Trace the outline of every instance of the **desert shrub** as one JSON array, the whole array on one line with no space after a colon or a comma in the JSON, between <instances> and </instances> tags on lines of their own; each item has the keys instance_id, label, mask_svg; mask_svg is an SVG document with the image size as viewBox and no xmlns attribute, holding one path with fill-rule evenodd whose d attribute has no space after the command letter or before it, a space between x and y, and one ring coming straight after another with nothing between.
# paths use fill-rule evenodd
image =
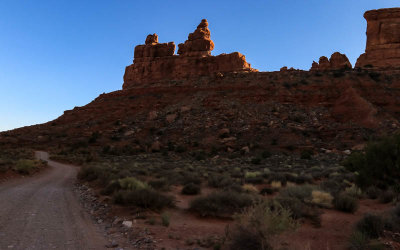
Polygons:
<instances>
[{"instance_id":1,"label":"desert shrub","mask_svg":"<svg viewBox=\"0 0 400 250\"><path fill-rule=\"evenodd\" d=\"M246 172L245 175L245 182L250 183L256 184L260 184L263 183L264 179L263 180L262 173L257 171L255 172Z\"/></svg>"},{"instance_id":2,"label":"desert shrub","mask_svg":"<svg viewBox=\"0 0 400 250\"><path fill-rule=\"evenodd\" d=\"M13 163L13 161L9 159L4 159L0 158L0 173L8 171Z\"/></svg>"},{"instance_id":3,"label":"desert shrub","mask_svg":"<svg viewBox=\"0 0 400 250\"><path fill-rule=\"evenodd\" d=\"M279 182L283 185L281 186L286 186L287 182L287 180L285 174L281 173L271 173L269 177L269 182L273 182L274 181Z\"/></svg>"},{"instance_id":4,"label":"desert shrub","mask_svg":"<svg viewBox=\"0 0 400 250\"><path fill-rule=\"evenodd\" d=\"M305 205L303 202L296 198L292 197L285 197L279 196L275 199L282 207L291 211L291 215L294 219L298 219L303 217L303 213Z\"/></svg>"},{"instance_id":5,"label":"desert shrub","mask_svg":"<svg viewBox=\"0 0 400 250\"><path fill-rule=\"evenodd\" d=\"M313 151L311 150L303 150L301 153L300 158L303 159L311 159L313 154Z\"/></svg>"},{"instance_id":6,"label":"desert shrub","mask_svg":"<svg viewBox=\"0 0 400 250\"><path fill-rule=\"evenodd\" d=\"M356 180L358 186L364 189L370 186L385 187L395 185L399 185L400 181L400 134L395 135L381 140L377 142L372 142L367 145L364 153L356 152L351 154L344 162L344 166L349 170L358 173Z\"/></svg>"},{"instance_id":7,"label":"desert shrub","mask_svg":"<svg viewBox=\"0 0 400 250\"><path fill-rule=\"evenodd\" d=\"M254 249L255 250L261 250L272 249L270 242L272 237L288 230L293 230L297 227L297 223L292 219L290 211L284 208L276 206L277 207L273 207L267 202L263 202L247 209L235 218L235 223L232 228L228 228L227 233L227 240L229 249L242 250Z\"/></svg>"},{"instance_id":8,"label":"desert shrub","mask_svg":"<svg viewBox=\"0 0 400 250\"><path fill-rule=\"evenodd\" d=\"M263 188L260 192L261 195L269 195L273 194L279 190L277 189L272 188L268 187Z\"/></svg>"},{"instance_id":9,"label":"desert shrub","mask_svg":"<svg viewBox=\"0 0 400 250\"><path fill-rule=\"evenodd\" d=\"M165 212L161 214L161 222L163 226L168 227L170 224L170 215L167 213Z\"/></svg>"},{"instance_id":10,"label":"desert shrub","mask_svg":"<svg viewBox=\"0 0 400 250\"><path fill-rule=\"evenodd\" d=\"M268 168L264 168L263 171L262 175L264 178L268 178L271 173L271 170Z\"/></svg>"},{"instance_id":11,"label":"desert shrub","mask_svg":"<svg viewBox=\"0 0 400 250\"><path fill-rule=\"evenodd\" d=\"M358 199L347 194L343 193L341 193L335 198L334 202L334 206L337 210L350 213L354 213L358 208L359 206Z\"/></svg>"},{"instance_id":12,"label":"desert shrub","mask_svg":"<svg viewBox=\"0 0 400 250\"><path fill-rule=\"evenodd\" d=\"M355 198L362 198L363 196L361 189L357 187L357 186L353 184L352 186L345 188L345 191L344 191L346 194Z\"/></svg>"},{"instance_id":13,"label":"desert shrub","mask_svg":"<svg viewBox=\"0 0 400 250\"><path fill-rule=\"evenodd\" d=\"M392 202L395 198L396 197L396 193L392 190L389 189L389 190L384 191L379 197L379 201L382 203L388 203Z\"/></svg>"},{"instance_id":14,"label":"desert shrub","mask_svg":"<svg viewBox=\"0 0 400 250\"><path fill-rule=\"evenodd\" d=\"M367 236L369 238L375 239L381 236L384 229L384 222L383 218L377 215L370 214L366 214L356 225L356 229Z\"/></svg>"},{"instance_id":15,"label":"desert shrub","mask_svg":"<svg viewBox=\"0 0 400 250\"><path fill-rule=\"evenodd\" d=\"M400 233L400 204L398 204L389 214L385 219L385 230L391 231L396 233Z\"/></svg>"},{"instance_id":16,"label":"desert shrub","mask_svg":"<svg viewBox=\"0 0 400 250\"><path fill-rule=\"evenodd\" d=\"M82 167L78 173L78 179L88 181L93 181L99 178L99 177L102 173L102 169L98 167L94 166L85 166L87 167Z\"/></svg>"},{"instance_id":17,"label":"desert shrub","mask_svg":"<svg viewBox=\"0 0 400 250\"><path fill-rule=\"evenodd\" d=\"M244 191L242 186L238 183L232 183L232 184L223 188L224 191L226 191L240 193Z\"/></svg>"},{"instance_id":18,"label":"desert shrub","mask_svg":"<svg viewBox=\"0 0 400 250\"><path fill-rule=\"evenodd\" d=\"M275 198L276 202L286 209L287 209L291 211L291 215L294 219L298 219L302 218L309 219L312 223L313 225L318 227L321 226L321 216L320 218L321 213L316 208L308 206L303 202L296 198L292 197L285 197L279 196Z\"/></svg>"},{"instance_id":19,"label":"desert shrub","mask_svg":"<svg viewBox=\"0 0 400 250\"><path fill-rule=\"evenodd\" d=\"M363 250L367 249L368 244L369 240L367 236L363 233L359 231L355 231L351 236L349 242L349 249L352 250Z\"/></svg>"},{"instance_id":20,"label":"desert shrub","mask_svg":"<svg viewBox=\"0 0 400 250\"><path fill-rule=\"evenodd\" d=\"M304 185L300 186L294 186L288 187L284 189L280 192L280 196L287 197L296 198L300 200L301 201L305 202L306 200L310 200L312 196L312 192L316 189L316 187L309 185Z\"/></svg>"},{"instance_id":21,"label":"desert shrub","mask_svg":"<svg viewBox=\"0 0 400 250\"><path fill-rule=\"evenodd\" d=\"M179 145L175 148L175 152L180 153L186 152L187 148L183 145Z\"/></svg>"},{"instance_id":22,"label":"desert shrub","mask_svg":"<svg viewBox=\"0 0 400 250\"><path fill-rule=\"evenodd\" d=\"M131 177L126 177L122 179L119 179L118 181L121 188L121 189L128 190L135 190L146 189L150 187L145 183L136 179L137 178Z\"/></svg>"},{"instance_id":23,"label":"desert shrub","mask_svg":"<svg viewBox=\"0 0 400 250\"><path fill-rule=\"evenodd\" d=\"M131 205L147 209L159 210L165 207L174 207L174 201L173 197L161 194L156 191L149 188L142 189L126 190L121 190L113 194L115 204L127 205Z\"/></svg>"},{"instance_id":24,"label":"desert shrub","mask_svg":"<svg viewBox=\"0 0 400 250\"><path fill-rule=\"evenodd\" d=\"M246 184L242 186L243 191L247 192L248 193L257 193L259 192L257 188L253 185L249 184Z\"/></svg>"},{"instance_id":25,"label":"desert shrub","mask_svg":"<svg viewBox=\"0 0 400 250\"><path fill-rule=\"evenodd\" d=\"M158 178L160 179L155 179L148 182L149 185L153 188L157 190L168 190L169 188L169 184L166 179L162 178Z\"/></svg>"},{"instance_id":26,"label":"desert shrub","mask_svg":"<svg viewBox=\"0 0 400 250\"><path fill-rule=\"evenodd\" d=\"M272 154L268 151L263 151L261 155L261 157L265 159L271 157Z\"/></svg>"},{"instance_id":27,"label":"desert shrub","mask_svg":"<svg viewBox=\"0 0 400 250\"><path fill-rule=\"evenodd\" d=\"M200 193L201 189L199 185L192 183L191 183L184 185L184 187L182 189L181 193L187 195L196 195Z\"/></svg>"},{"instance_id":28,"label":"desert shrub","mask_svg":"<svg viewBox=\"0 0 400 250\"><path fill-rule=\"evenodd\" d=\"M228 175L214 174L213 174L209 176L208 181L208 185L211 187L217 188L221 188L229 186L234 182Z\"/></svg>"},{"instance_id":29,"label":"desert shrub","mask_svg":"<svg viewBox=\"0 0 400 250\"><path fill-rule=\"evenodd\" d=\"M202 178L197 174L196 173L184 172L181 183L184 185L191 183L197 184L197 185L201 184L202 180Z\"/></svg>"},{"instance_id":30,"label":"desert shrub","mask_svg":"<svg viewBox=\"0 0 400 250\"><path fill-rule=\"evenodd\" d=\"M313 179L313 177L309 175L300 175L296 177L294 181L297 184L312 183Z\"/></svg>"},{"instance_id":31,"label":"desert shrub","mask_svg":"<svg viewBox=\"0 0 400 250\"><path fill-rule=\"evenodd\" d=\"M34 172L37 168L37 164L34 160L22 159L17 161L14 167L14 171L15 170L19 173L24 175L28 175Z\"/></svg>"},{"instance_id":32,"label":"desert shrub","mask_svg":"<svg viewBox=\"0 0 400 250\"><path fill-rule=\"evenodd\" d=\"M320 185L319 185L321 189L330 193L335 196L336 195L343 191L346 187L347 185L344 183L340 181L330 179L332 180L329 180L329 179L320 183Z\"/></svg>"},{"instance_id":33,"label":"desert shrub","mask_svg":"<svg viewBox=\"0 0 400 250\"><path fill-rule=\"evenodd\" d=\"M332 206L333 196L330 194L326 192L317 190L313 190L311 195L312 197L311 203L312 201L312 203L321 207L323 207L328 208Z\"/></svg>"},{"instance_id":34,"label":"desert shrub","mask_svg":"<svg viewBox=\"0 0 400 250\"><path fill-rule=\"evenodd\" d=\"M251 163L255 165L257 165L261 163L261 158L257 157L255 157L251 159Z\"/></svg>"},{"instance_id":35,"label":"desert shrub","mask_svg":"<svg viewBox=\"0 0 400 250\"><path fill-rule=\"evenodd\" d=\"M118 181L114 180L115 181L112 181L100 192L104 195L109 195L113 194L113 193L121 188L120 183Z\"/></svg>"},{"instance_id":36,"label":"desert shrub","mask_svg":"<svg viewBox=\"0 0 400 250\"><path fill-rule=\"evenodd\" d=\"M381 193L381 190L374 186L371 186L367 188L365 192L368 198L371 199L377 199Z\"/></svg>"},{"instance_id":37,"label":"desert shrub","mask_svg":"<svg viewBox=\"0 0 400 250\"><path fill-rule=\"evenodd\" d=\"M393 211L394 215L400 218L400 202L395 208Z\"/></svg>"},{"instance_id":38,"label":"desert shrub","mask_svg":"<svg viewBox=\"0 0 400 250\"><path fill-rule=\"evenodd\" d=\"M206 196L199 197L190 202L190 210L202 216L230 217L233 213L238 212L244 208L249 206L253 204L253 198L251 195L243 193L238 193L222 191L218 192L212 193Z\"/></svg>"}]
</instances>

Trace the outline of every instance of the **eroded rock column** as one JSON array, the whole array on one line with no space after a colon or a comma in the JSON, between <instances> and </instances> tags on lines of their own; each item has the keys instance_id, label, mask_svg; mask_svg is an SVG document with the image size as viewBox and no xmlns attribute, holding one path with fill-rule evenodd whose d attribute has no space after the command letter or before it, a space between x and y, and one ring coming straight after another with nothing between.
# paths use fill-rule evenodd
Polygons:
<instances>
[{"instance_id":1,"label":"eroded rock column","mask_svg":"<svg viewBox=\"0 0 400 250\"><path fill-rule=\"evenodd\" d=\"M367 11L364 16L367 22L367 40L365 53L360 56L357 61L356 67L367 68L400 68L400 8L391 8L389 9L383 9Z\"/></svg>"}]
</instances>

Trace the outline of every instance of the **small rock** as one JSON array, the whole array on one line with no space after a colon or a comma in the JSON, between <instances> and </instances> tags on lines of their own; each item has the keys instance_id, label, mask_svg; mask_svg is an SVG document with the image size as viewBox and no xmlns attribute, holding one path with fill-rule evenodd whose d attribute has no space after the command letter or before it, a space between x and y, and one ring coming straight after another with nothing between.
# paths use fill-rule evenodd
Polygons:
<instances>
[{"instance_id":1,"label":"small rock","mask_svg":"<svg viewBox=\"0 0 400 250\"><path fill-rule=\"evenodd\" d=\"M224 129L220 129L218 132L218 134L220 137L228 135L230 132L229 128L222 128Z\"/></svg>"},{"instance_id":2,"label":"small rock","mask_svg":"<svg viewBox=\"0 0 400 250\"><path fill-rule=\"evenodd\" d=\"M122 225L128 228L131 228L132 226L132 221L124 221L123 220Z\"/></svg>"},{"instance_id":3,"label":"small rock","mask_svg":"<svg viewBox=\"0 0 400 250\"><path fill-rule=\"evenodd\" d=\"M171 114L166 116L166 120L169 124L170 123L174 122L177 117L177 115L175 114Z\"/></svg>"},{"instance_id":4,"label":"small rock","mask_svg":"<svg viewBox=\"0 0 400 250\"><path fill-rule=\"evenodd\" d=\"M105 246L108 248L113 248L118 247L118 243L117 242L113 240L113 241Z\"/></svg>"},{"instance_id":5,"label":"small rock","mask_svg":"<svg viewBox=\"0 0 400 250\"><path fill-rule=\"evenodd\" d=\"M247 146L246 146L241 149L244 153L249 153L250 151L249 147Z\"/></svg>"},{"instance_id":6,"label":"small rock","mask_svg":"<svg viewBox=\"0 0 400 250\"><path fill-rule=\"evenodd\" d=\"M342 152L348 155L349 155L351 154L351 150L346 150Z\"/></svg>"}]
</instances>

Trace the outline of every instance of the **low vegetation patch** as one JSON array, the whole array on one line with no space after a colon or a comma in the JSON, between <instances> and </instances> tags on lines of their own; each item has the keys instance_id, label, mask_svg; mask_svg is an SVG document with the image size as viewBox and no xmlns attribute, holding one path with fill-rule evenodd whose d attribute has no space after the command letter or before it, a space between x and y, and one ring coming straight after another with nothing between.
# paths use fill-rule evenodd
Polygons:
<instances>
[{"instance_id":1,"label":"low vegetation patch","mask_svg":"<svg viewBox=\"0 0 400 250\"><path fill-rule=\"evenodd\" d=\"M335 198L334 202L334 206L337 210L349 213L353 213L356 212L359 206L359 204L358 199L345 193L341 193Z\"/></svg>"},{"instance_id":2,"label":"low vegetation patch","mask_svg":"<svg viewBox=\"0 0 400 250\"><path fill-rule=\"evenodd\" d=\"M196 195L200 193L201 189L199 185L192 183L188 183L190 184L186 184L182 189L181 193L187 195Z\"/></svg>"},{"instance_id":3,"label":"low vegetation patch","mask_svg":"<svg viewBox=\"0 0 400 250\"><path fill-rule=\"evenodd\" d=\"M246 209L243 213L235 217L235 223L232 228L227 228L227 244L229 249L242 250L246 250L251 249L258 250L273 249L270 243L273 236L277 235L289 230L294 230L298 225L295 220L291 216L291 211L280 206L274 206L268 202L262 202Z\"/></svg>"},{"instance_id":4,"label":"low vegetation patch","mask_svg":"<svg viewBox=\"0 0 400 250\"><path fill-rule=\"evenodd\" d=\"M219 191L205 196L199 197L193 200L190 204L190 210L202 216L227 217L231 217L234 213L239 212L243 209L253 204L254 197L248 194L244 193L240 193L224 191Z\"/></svg>"},{"instance_id":5,"label":"low vegetation patch","mask_svg":"<svg viewBox=\"0 0 400 250\"><path fill-rule=\"evenodd\" d=\"M361 188L365 189L371 186L375 186L381 188L386 189L391 186L400 186L400 133L376 142L372 142L368 144L364 152L356 152L350 155L344 162L344 166L349 170L357 173L356 183Z\"/></svg>"},{"instance_id":6,"label":"low vegetation patch","mask_svg":"<svg viewBox=\"0 0 400 250\"><path fill-rule=\"evenodd\" d=\"M127 190L121 190L115 193L113 197L114 197L114 203L124 205L134 206L146 209L156 210L160 210L165 207L174 207L174 201L173 197L162 194L156 191L149 188L143 188L145 189Z\"/></svg>"}]
</instances>

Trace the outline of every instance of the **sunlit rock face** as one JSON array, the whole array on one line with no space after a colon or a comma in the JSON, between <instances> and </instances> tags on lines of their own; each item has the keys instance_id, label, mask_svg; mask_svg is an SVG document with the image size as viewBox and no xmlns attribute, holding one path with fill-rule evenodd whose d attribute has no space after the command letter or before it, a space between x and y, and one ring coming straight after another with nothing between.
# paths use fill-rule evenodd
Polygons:
<instances>
[{"instance_id":1,"label":"sunlit rock face","mask_svg":"<svg viewBox=\"0 0 400 250\"><path fill-rule=\"evenodd\" d=\"M214 48L214 44L210 37L210 33L207 20L203 19L194 32L189 34L188 40L183 43L179 44L178 55L174 55L175 49L175 42L159 43L157 34L148 35L144 45L139 45L135 47L133 64L126 67L124 79L123 89L146 85L157 82L172 80L182 80L192 77L213 75L218 73L252 71L257 71L251 68L250 64L246 62L245 56L237 52L215 56L211 56L211 52Z\"/></svg>"},{"instance_id":2,"label":"sunlit rock face","mask_svg":"<svg viewBox=\"0 0 400 250\"><path fill-rule=\"evenodd\" d=\"M337 70L347 69L351 69L353 67L352 66L349 60L345 54L342 54L338 52L336 52L331 55L330 59L324 56L320 57L320 58L318 63L314 61L310 70L313 71Z\"/></svg>"},{"instance_id":3,"label":"sunlit rock face","mask_svg":"<svg viewBox=\"0 0 400 250\"><path fill-rule=\"evenodd\" d=\"M388 9L370 10L363 15L367 22L367 41L365 53L360 56L357 61L356 67L363 68L373 67L374 68L400 68L400 8L392 8Z\"/></svg>"}]
</instances>

